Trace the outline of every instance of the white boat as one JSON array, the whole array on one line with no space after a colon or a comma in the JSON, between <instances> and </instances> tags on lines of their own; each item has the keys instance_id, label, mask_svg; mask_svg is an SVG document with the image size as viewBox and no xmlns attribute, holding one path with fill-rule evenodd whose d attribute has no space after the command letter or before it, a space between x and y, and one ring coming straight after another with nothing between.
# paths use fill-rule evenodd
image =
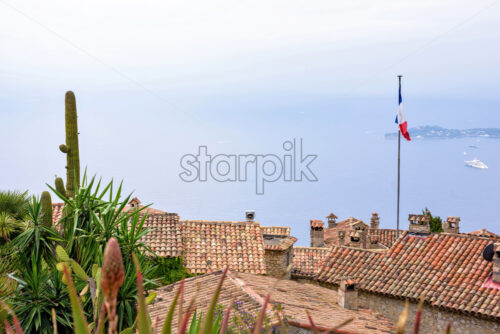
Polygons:
<instances>
[{"instance_id":1,"label":"white boat","mask_svg":"<svg viewBox=\"0 0 500 334\"><path fill-rule=\"evenodd\" d=\"M483 169L487 169L489 167L477 158L472 159L474 160L469 161L465 161L465 164L468 166L475 168Z\"/></svg>"}]
</instances>

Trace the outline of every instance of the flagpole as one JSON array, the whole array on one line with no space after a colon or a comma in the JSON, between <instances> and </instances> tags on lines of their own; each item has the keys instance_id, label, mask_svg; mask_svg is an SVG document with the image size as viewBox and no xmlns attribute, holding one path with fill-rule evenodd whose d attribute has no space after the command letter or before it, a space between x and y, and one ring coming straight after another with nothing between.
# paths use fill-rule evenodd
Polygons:
<instances>
[{"instance_id":1,"label":"flagpole","mask_svg":"<svg viewBox=\"0 0 500 334\"><path fill-rule=\"evenodd\" d=\"M400 149L401 135L401 131L402 130L398 129L398 167L397 188L397 231L396 235L398 239L399 237L399 223L400 213L399 215L400 207ZM398 75L399 87L399 92L401 89L401 81L402 75Z\"/></svg>"}]
</instances>

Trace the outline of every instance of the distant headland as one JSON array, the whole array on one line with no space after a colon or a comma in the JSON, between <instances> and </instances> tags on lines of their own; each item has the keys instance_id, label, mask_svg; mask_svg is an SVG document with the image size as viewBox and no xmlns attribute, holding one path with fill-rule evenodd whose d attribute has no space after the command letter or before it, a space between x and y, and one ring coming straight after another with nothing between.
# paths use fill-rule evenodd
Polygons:
<instances>
[{"instance_id":1,"label":"distant headland","mask_svg":"<svg viewBox=\"0 0 500 334\"><path fill-rule=\"evenodd\" d=\"M412 139L437 138L449 139L471 137L500 138L500 129L496 128L483 128L461 129L448 129L438 126L419 126L417 127L411 128L408 130L412 138ZM392 133L386 133L385 136L386 139L393 139L397 138L398 132Z\"/></svg>"}]
</instances>

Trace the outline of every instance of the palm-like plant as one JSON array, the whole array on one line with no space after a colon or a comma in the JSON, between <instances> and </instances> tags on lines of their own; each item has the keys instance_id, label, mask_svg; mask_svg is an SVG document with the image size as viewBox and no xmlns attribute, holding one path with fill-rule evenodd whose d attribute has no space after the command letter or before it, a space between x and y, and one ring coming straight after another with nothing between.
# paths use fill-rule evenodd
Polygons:
<instances>
[{"instance_id":1,"label":"palm-like plant","mask_svg":"<svg viewBox=\"0 0 500 334\"><path fill-rule=\"evenodd\" d=\"M11 241L12 236L22 231L26 224L21 220L16 219L13 215L7 212L0 212L0 239L2 239L3 243Z\"/></svg>"},{"instance_id":2,"label":"palm-like plant","mask_svg":"<svg viewBox=\"0 0 500 334\"><path fill-rule=\"evenodd\" d=\"M8 214L17 220L22 220L27 213L29 201L27 190L26 192L12 191L0 191L0 213L4 212Z\"/></svg>"}]
</instances>

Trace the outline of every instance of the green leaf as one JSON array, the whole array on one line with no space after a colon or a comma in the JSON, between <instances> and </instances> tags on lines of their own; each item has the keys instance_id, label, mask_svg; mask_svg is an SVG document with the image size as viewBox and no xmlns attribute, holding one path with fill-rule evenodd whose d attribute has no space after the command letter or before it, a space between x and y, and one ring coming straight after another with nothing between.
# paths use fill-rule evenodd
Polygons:
<instances>
[{"instance_id":1,"label":"green leaf","mask_svg":"<svg viewBox=\"0 0 500 334\"><path fill-rule=\"evenodd\" d=\"M156 298L157 294L156 292L151 292L146 299L146 305L150 305Z\"/></svg>"},{"instance_id":2,"label":"green leaf","mask_svg":"<svg viewBox=\"0 0 500 334\"><path fill-rule=\"evenodd\" d=\"M171 329L173 317L175 309L177 303L182 290L184 289L184 281L183 279L180 283L179 287L173 300L171 304L164 323L161 334L171 334Z\"/></svg>"},{"instance_id":3,"label":"green leaf","mask_svg":"<svg viewBox=\"0 0 500 334\"><path fill-rule=\"evenodd\" d=\"M214 320L214 315L220 293L222 288L223 282L226 276L228 271L228 267L224 270L216 290L213 297L207 313L203 327L203 334L211 334Z\"/></svg>"},{"instance_id":4,"label":"green leaf","mask_svg":"<svg viewBox=\"0 0 500 334\"><path fill-rule=\"evenodd\" d=\"M150 324L144 294L143 281L142 274L140 270L140 266L136 256L133 253L133 260L135 265L137 278L138 307L138 330L139 334L150 334L151 332Z\"/></svg>"},{"instance_id":5,"label":"green leaf","mask_svg":"<svg viewBox=\"0 0 500 334\"><path fill-rule=\"evenodd\" d=\"M82 280L86 281L90 278L88 276L78 263L74 260L72 258L70 261L71 267L76 276Z\"/></svg>"},{"instance_id":6,"label":"green leaf","mask_svg":"<svg viewBox=\"0 0 500 334\"><path fill-rule=\"evenodd\" d=\"M74 334L90 334L89 328L84 314L80 300L77 295L71 276L65 265L64 270L64 276L66 277L68 289L71 305L73 318L74 328Z\"/></svg>"}]
</instances>

